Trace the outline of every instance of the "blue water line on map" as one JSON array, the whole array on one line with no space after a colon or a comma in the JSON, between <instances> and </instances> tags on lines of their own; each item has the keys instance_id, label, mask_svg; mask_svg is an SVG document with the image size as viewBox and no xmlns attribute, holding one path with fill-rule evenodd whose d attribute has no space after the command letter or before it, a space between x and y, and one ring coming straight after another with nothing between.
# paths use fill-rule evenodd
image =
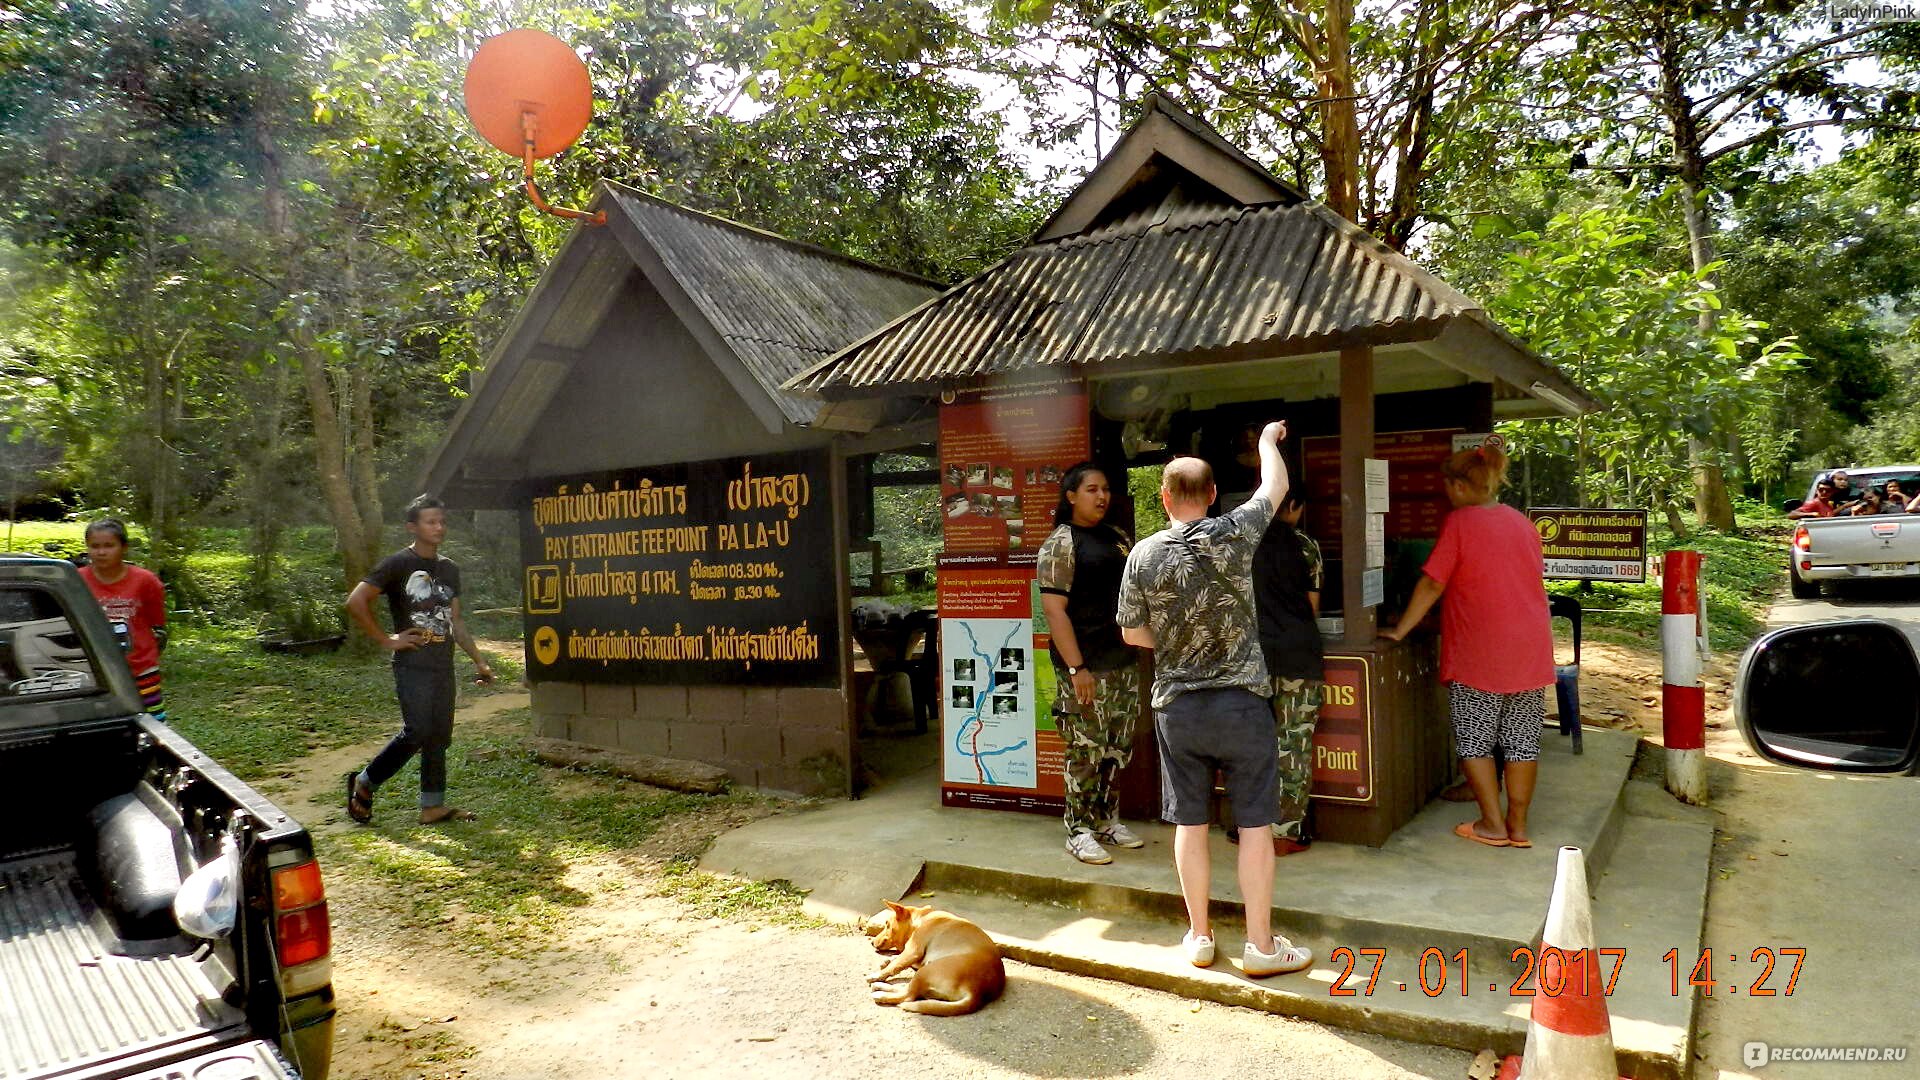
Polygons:
<instances>
[{"instance_id":1,"label":"blue water line on map","mask_svg":"<svg viewBox=\"0 0 1920 1080\"><path fill-rule=\"evenodd\" d=\"M984 727L980 717L991 696L991 686L987 694L977 695L973 713L957 728L954 746L956 752L973 758L987 784L998 784L982 759L1023 749L1027 744L1025 740L998 750L983 752L968 751L963 744L970 725L979 724ZM992 675L997 665L994 658L982 652L970 622L960 621L960 627L969 637L968 647L978 661L983 663L988 674ZM1020 622L1016 621L1000 648L1008 648L1021 630Z\"/></svg>"}]
</instances>

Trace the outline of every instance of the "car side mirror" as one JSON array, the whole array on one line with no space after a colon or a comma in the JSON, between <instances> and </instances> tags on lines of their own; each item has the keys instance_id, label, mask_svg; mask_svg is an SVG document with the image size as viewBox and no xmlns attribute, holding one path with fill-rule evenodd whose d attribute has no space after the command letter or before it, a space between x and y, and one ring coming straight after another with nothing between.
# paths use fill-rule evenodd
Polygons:
<instances>
[{"instance_id":1,"label":"car side mirror","mask_svg":"<svg viewBox=\"0 0 1920 1080\"><path fill-rule=\"evenodd\" d=\"M1798 509L1803 504L1803 500L1797 499L1787 499L1782 501L1780 505L1783 512L1790 513Z\"/></svg>"},{"instance_id":2,"label":"car side mirror","mask_svg":"<svg viewBox=\"0 0 1920 1080\"><path fill-rule=\"evenodd\" d=\"M1750 747L1762 757L1779 764L1834 772L1912 774L1920 754L1920 661L1906 632L1895 624L1878 620L1846 620L1789 627L1765 634L1751 646L1741 661L1734 690L1736 720ZM1857 685L1863 675L1874 680L1873 708L1836 699L1836 692Z\"/></svg>"}]
</instances>

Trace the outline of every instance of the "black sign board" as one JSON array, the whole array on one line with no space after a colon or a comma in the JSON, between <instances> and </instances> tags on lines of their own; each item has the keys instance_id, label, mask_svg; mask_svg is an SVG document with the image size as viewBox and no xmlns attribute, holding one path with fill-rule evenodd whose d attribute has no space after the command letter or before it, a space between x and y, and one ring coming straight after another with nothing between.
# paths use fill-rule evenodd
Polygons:
<instances>
[{"instance_id":1,"label":"black sign board","mask_svg":"<svg viewBox=\"0 0 1920 1080\"><path fill-rule=\"evenodd\" d=\"M1647 510L1543 507L1526 511L1541 536L1545 579L1644 582L1646 577L1647 535Z\"/></svg>"},{"instance_id":2,"label":"black sign board","mask_svg":"<svg viewBox=\"0 0 1920 1080\"><path fill-rule=\"evenodd\" d=\"M838 685L838 644L828 452L776 454L540 479L528 484L521 502L528 673L533 680L652 684Z\"/></svg>"}]
</instances>

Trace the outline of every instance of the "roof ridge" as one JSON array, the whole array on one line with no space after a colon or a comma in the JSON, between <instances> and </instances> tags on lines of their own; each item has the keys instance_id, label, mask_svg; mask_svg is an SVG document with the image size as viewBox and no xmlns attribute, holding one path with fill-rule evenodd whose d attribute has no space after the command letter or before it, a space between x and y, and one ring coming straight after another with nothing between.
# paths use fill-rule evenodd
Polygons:
<instances>
[{"instance_id":1,"label":"roof ridge","mask_svg":"<svg viewBox=\"0 0 1920 1080\"><path fill-rule=\"evenodd\" d=\"M620 182L604 179L600 182L618 197L636 199L707 223L745 234L755 239L811 253L861 269L893 277L939 290L947 288L943 283L914 273L863 259L817 244L792 238L716 214L691 208Z\"/></svg>"}]
</instances>

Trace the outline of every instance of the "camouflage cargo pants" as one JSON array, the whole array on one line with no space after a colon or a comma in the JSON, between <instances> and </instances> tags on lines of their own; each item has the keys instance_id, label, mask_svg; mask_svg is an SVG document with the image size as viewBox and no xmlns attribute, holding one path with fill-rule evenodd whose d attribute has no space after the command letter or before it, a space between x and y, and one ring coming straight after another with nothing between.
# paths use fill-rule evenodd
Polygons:
<instances>
[{"instance_id":1,"label":"camouflage cargo pants","mask_svg":"<svg viewBox=\"0 0 1920 1080\"><path fill-rule=\"evenodd\" d=\"M1118 799L1114 787L1115 776L1131 760L1134 730L1141 703L1141 683L1138 667L1130 666L1109 672L1094 672L1095 686L1092 707L1083 709L1073 694L1072 681L1062 666L1054 664L1057 691L1053 715L1064 745L1065 797L1064 822L1069 835L1081 830L1097 831L1118 818Z\"/></svg>"},{"instance_id":2,"label":"camouflage cargo pants","mask_svg":"<svg viewBox=\"0 0 1920 1080\"><path fill-rule=\"evenodd\" d=\"M1275 836L1303 841L1311 785L1313 741L1324 685L1321 680L1274 677L1272 701L1278 750L1278 795L1274 829Z\"/></svg>"}]
</instances>

